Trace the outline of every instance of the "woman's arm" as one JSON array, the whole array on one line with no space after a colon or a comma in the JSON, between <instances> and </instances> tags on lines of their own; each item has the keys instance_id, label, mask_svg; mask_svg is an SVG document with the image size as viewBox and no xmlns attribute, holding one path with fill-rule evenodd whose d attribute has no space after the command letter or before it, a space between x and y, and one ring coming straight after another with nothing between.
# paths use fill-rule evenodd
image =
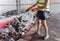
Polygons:
<instances>
[{"instance_id":1,"label":"woman's arm","mask_svg":"<svg viewBox=\"0 0 60 41\"><path fill-rule=\"evenodd\" d=\"M28 11L38 4L39 2L38 0L33 6L29 7L26 11Z\"/></svg>"}]
</instances>

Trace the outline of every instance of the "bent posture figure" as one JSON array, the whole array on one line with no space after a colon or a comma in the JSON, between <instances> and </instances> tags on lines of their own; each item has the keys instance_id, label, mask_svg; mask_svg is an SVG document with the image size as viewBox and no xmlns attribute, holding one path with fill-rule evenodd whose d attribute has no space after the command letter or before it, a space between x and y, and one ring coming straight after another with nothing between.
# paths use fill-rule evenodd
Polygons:
<instances>
[{"instance_id":1,"label":"bent posture figure","mask_svg":"<svg viewBox=\"0 0 60 41\"><path fill-rule=\"evenodd\" d=\"M38 0L37 3L32 6L25 11L29 11L30 10L34 12L37 11L36 16L37 17L36 21L37 31L39 35L40 33L40 27L38 26L41 26L41 22L45 30L45 36L42 38L45 39L45 40L49 38L48 29L47 23L46 22L45 13L48 13L44 11L49 11L49 0ZM38 7L35 7L36 6ZM33 8L34 7L36 8Z\"/></svg>"}]
</instances>

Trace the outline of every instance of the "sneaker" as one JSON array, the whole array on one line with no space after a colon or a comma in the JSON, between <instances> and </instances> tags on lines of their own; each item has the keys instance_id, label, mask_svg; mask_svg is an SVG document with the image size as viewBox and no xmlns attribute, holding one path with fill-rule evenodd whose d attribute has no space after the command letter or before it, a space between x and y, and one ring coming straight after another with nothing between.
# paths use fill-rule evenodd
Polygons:
<instances>
[{"instance_id":1,"label":"sneaker","mask_svg":"<svg viewBox=\"0 0 60 41\"><path fill-rule=\"evenodd\" d=\"M37 34L40 35L40 31L38 31Z\"/></svg>"},{"instance_id":2,"label":"sneaker","mask_svg":"<svg viewBox=\"0 0 60 41\"><path fill-rule=\"evenodd\" d=\"M45 40L47 40L49 37L49 35L47 35L42 38Z\"/></svg>"}]
</instances>

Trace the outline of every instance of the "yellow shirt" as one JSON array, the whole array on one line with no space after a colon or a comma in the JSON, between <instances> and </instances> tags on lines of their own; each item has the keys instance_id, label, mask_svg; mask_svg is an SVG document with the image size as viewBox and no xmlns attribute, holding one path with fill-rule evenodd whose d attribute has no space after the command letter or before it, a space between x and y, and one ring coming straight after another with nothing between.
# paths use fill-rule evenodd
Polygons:
<instances>
[{"instance_id":1,"label":"yellow shirt","mask_svg":"<svg viewBox=\"0 0 60 41\"><path fill-rule=\"evenodd\" d=\"M44 6L45 2L45 0L38 0L39 2L40 3L36 5L39 6L41 6L39 7ZM39 9L42 10L44 11L45 10L49 11L49 0L48 1L47 5L45 9Z\"/></svg>"},{"instance_id":2,"label":"yellow shirt","mask_svg":"<svg viewBox=\"0 0 60 41\"><path fill-rule=\"evenodd\" d=\"M44 6L45 0L38 0L39 2L38 6Z\"/></svg>"}]
</instances>

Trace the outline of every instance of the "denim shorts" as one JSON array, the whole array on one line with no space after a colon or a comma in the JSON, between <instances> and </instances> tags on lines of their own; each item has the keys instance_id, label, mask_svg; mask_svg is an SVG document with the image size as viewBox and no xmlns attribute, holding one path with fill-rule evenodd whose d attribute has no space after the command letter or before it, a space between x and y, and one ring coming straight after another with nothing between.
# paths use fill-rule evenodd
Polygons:
<instances>
[{"instance_id":1,"label":"denim shorts","mask_svg":"<svg viewBox=\"0 0 60 41\"><path fill-rule=\"evenodd\" d=\"M36 14L36 17L41 20L46 20L45 14L48 14L44 11L39 10Z\"/></svg>"}]
</instances>

